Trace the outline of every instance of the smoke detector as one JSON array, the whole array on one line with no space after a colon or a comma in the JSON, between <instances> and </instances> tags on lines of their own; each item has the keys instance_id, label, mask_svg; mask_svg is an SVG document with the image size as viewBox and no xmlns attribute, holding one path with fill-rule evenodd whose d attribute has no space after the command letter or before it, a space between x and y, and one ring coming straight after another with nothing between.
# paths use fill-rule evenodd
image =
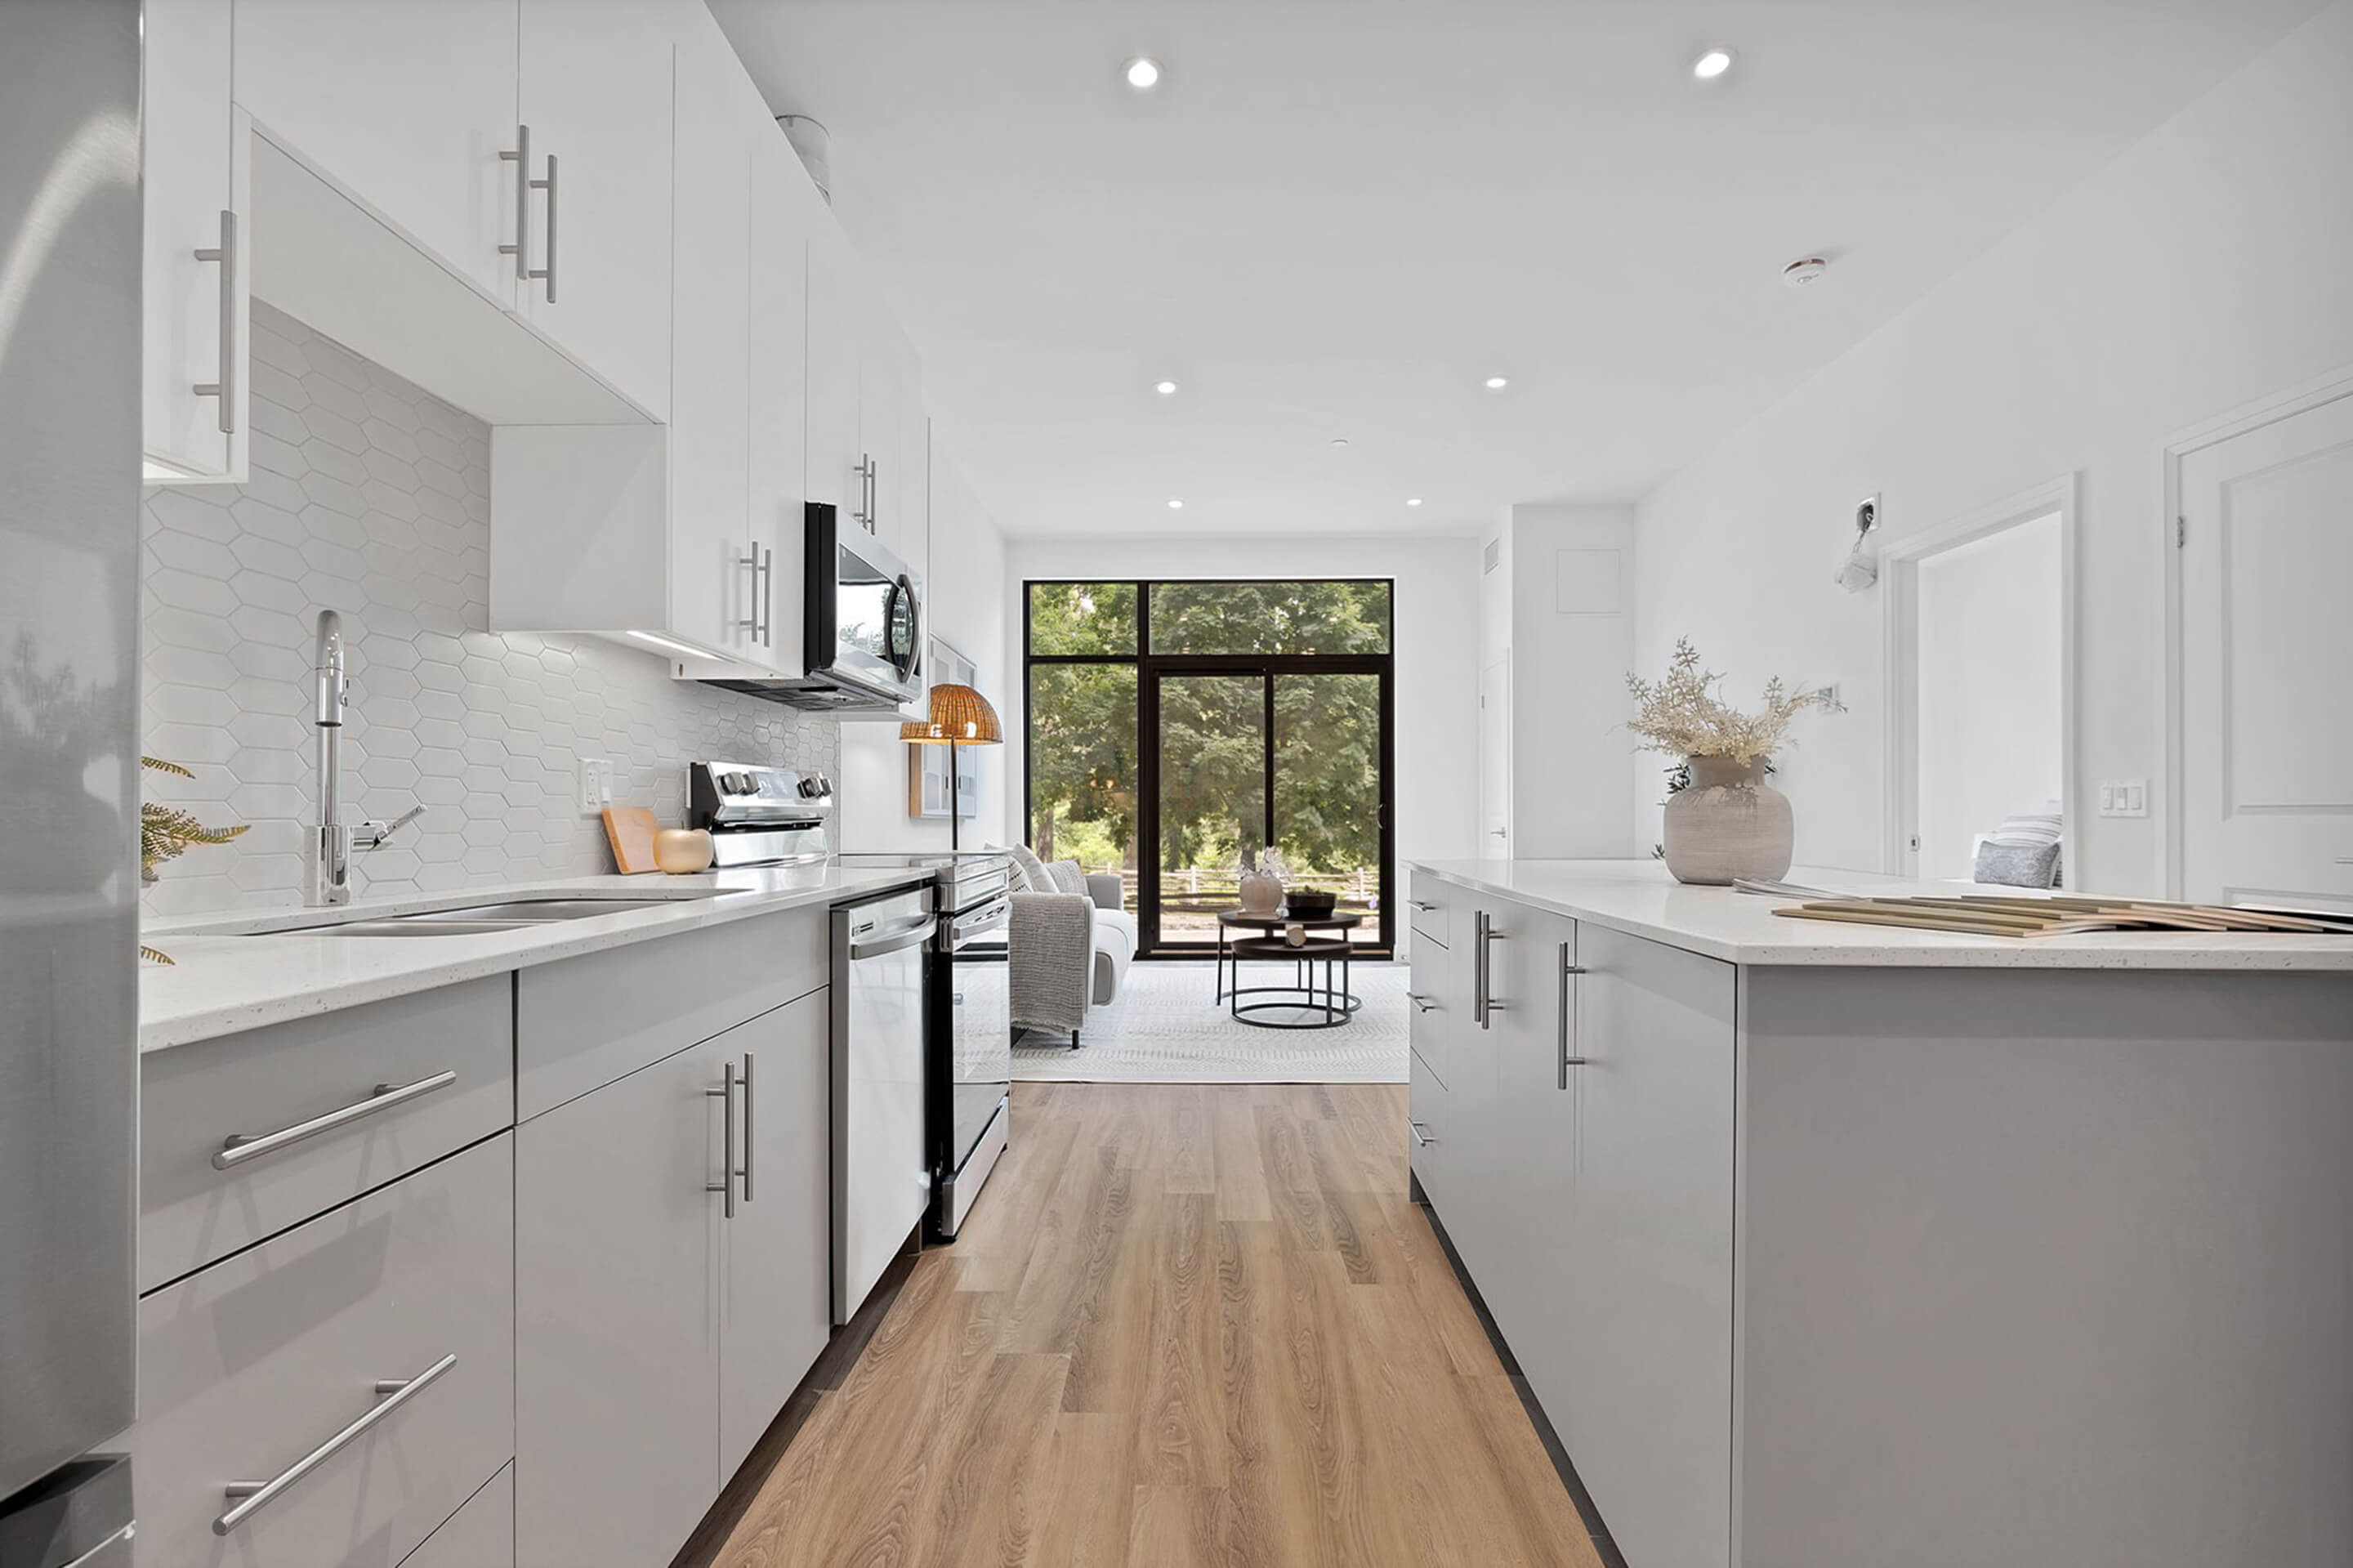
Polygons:
<instances>
[{"instance_id":1,"label":"smoke detector","mask_svg":"<svg viewBox=\"0 0 2353 1568\"><path fill-rule=\"evenodd\" d=\"M1830 263L1825 258L1815 256L1794 260L1782 269L1781 279L1785 285L1793 288L1804 288L1818 281L1827 270Z\"/></svg>"}]
</instances>

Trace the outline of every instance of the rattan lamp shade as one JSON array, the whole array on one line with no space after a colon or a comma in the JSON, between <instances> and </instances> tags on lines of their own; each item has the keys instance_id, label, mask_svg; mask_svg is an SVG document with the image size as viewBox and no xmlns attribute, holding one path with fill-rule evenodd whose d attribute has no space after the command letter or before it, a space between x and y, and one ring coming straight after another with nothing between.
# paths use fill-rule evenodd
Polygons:
<instances>
[{"instance_id":1,"label":"rattan lamp shade","mask_svg":"<svg viewBox=\"0 0 2353 1568\"><path fill-rule=\"evenodd\" d=\"M903 722L899 738L912 744L979 745L1001 743L1003 738L998 716L986 697L969 685L944 683L930 687L928 719Z\"/></svg>"}]
</instances>

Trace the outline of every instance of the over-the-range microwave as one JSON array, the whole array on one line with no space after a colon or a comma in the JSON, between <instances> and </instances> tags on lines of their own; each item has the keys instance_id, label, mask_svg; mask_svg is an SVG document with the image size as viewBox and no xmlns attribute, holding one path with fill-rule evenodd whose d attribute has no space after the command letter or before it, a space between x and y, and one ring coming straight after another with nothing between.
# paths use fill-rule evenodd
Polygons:
<instances>
[{"instance_id":1,"label":"over-the-range microwave","mask_svg":"<svg viewBox=\"0 0 2353 1568\"><path fill-rule=\"evenodd\" d=\"M893 711L923 691L923 590L920 577L863 528L842 526L836 505L811 502L805 508L804 673L801 676L712 679L706 683L799 708L845 713Z\"/></svg>"}]
</instances>

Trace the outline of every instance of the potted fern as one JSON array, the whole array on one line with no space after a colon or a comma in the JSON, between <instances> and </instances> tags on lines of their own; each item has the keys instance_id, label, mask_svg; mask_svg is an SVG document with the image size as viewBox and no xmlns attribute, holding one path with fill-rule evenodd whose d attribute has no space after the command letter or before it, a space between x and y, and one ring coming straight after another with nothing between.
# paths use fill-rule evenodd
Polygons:
<instances>
[{"instance_id":1,"label":"potted fern","mask_svg":"<svg viewBox=\"0 0 2353 1568\"><path fill-rule=\"evenodd\" d=\"M222 828L208 827L185 809L142 800L141 807L141 874L143 885L158 881L158 868L195 846L225 844L246 832L249 823ZM194 778L190 769L173 762L142 755L141 764L146 769L181 778ZM141 956L150 961L169 964L174 960L156 949L142 945Z\"/></svg>"}]
</instances>

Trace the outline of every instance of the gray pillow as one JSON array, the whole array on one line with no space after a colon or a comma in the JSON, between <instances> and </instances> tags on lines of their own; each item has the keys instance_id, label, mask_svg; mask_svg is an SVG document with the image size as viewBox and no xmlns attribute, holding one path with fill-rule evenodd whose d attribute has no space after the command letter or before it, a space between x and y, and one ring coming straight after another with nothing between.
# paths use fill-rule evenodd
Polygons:
<instances>
[{"instance_id":1,"label":"gray pillow","mask_svg":"<svg viewBox=\"0 0 2353 1568\"><path fill-rule=\"evenodd\" d=\"M1973 871L1975 883L2033 888L2049 888L2054 885L2061 846L2055 842L2035 844L2004 844L1989 840L1978 846Z\"/></svg>"},{"instance_id":2,"label":"gray pillow","mask_svg":"<svg viewBox=\"0 0 2353 1568\"><path fill-rule=\"evenodd\" d=\"M1016 877L1019 885L1018 890L1037 893L1051 892L1056 890L1047 874L1045 866L1033 851L1025 845L1014 845L1008 851L1014 864Z\"/></svg>"},{"instance_id":3,"label":"gray pillow","mask_svg":"<svg viewBox=\"0 0 2353 1568\"><path fill-rule=\"evenodd\" d=\"M1055 891L1065 894L1084 895L1087 892L1084 874L1078 862L1074 860L1059 860L1045 865L1044 870Z\"/></svg>"}]
</instances>

